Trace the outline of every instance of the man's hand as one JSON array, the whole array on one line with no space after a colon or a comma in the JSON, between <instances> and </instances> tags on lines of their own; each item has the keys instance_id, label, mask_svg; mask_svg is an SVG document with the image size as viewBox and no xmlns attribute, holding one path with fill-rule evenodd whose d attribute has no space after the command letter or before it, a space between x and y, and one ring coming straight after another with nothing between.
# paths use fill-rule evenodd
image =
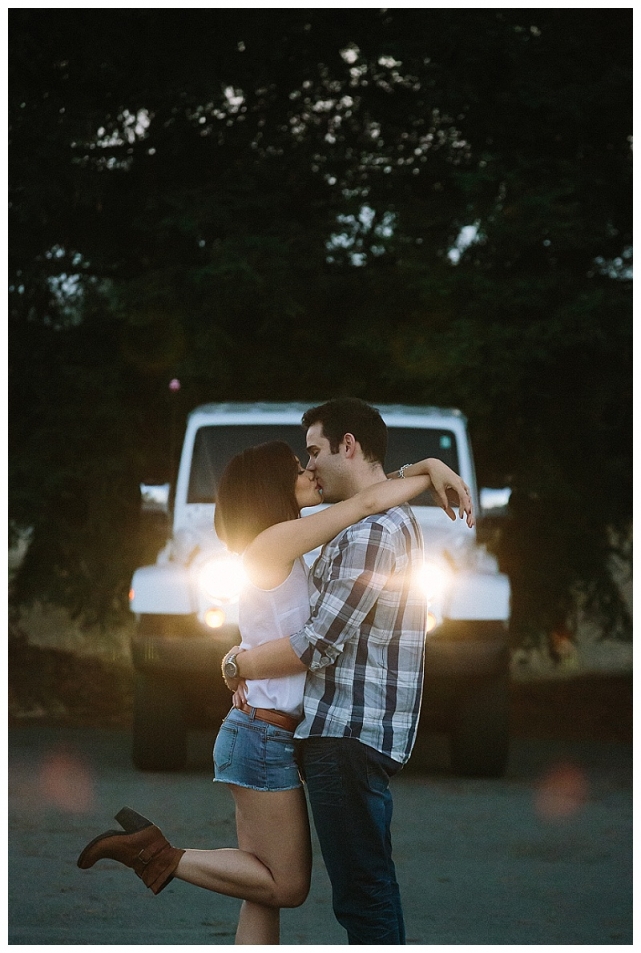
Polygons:
<instances>
[{"instance_id":1,"label":"man's hand","mask_svg":"<svg viewBox=\"0 0 641 953\"><path fill-rule=\"evenodd\" d=\"M458 507L459 517L466 520L468 527L472 528L475 524L475 517L469 488L459 475L455 473L452 469L440 460L430 460L429 475L432 482L430 492L437 504L442 507L451 520L457 520L453 507Z\"/></svg>"},{"instance_id":2,"label":"man's hand","mask_svg":"<svg viewBox=\"0 0 641 953\"><path fill-rule=\"evenodd\" d=\"M306 667L295 653L288 637L282 637L261 644L249 649L242 649L238 646L234 646L229 650L222 663L224 682L232 693L236 692L239 684L239 678L230 679L225 676L224 671L225 661L232 655L236 654L241 678L249 680L279 677L306 672Z\"/></svg>"}]
</instances>

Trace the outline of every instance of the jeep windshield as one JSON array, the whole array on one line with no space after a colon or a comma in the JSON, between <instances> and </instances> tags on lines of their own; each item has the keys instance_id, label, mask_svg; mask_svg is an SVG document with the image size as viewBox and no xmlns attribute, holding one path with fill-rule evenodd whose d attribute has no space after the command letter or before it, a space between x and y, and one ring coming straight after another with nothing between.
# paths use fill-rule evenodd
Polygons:
<instances>
[{"instance_id":1,"label":"jeep windshield","mask_svg":"<svg viewBox=\"0 0 641 953\"><path fill-rule=\"evenodd\" d=\"M305 432L301 426L284 424L235 424L205 426L198 429L195 439L190 476L187 503L208 504L215 503L217 485L224 468L232 457L248 447L274 440L285 440L305 467L308 459L305 444ZM458 473L458 458L455 435L452 431L445 429L398 427L389 427L388 432L388 449L385 464L386 472L393 472L405 463L410 463L428 457L438 457ZM436 505L428 492L412 500L412 505Z\"/></svg>"}]
</instances>

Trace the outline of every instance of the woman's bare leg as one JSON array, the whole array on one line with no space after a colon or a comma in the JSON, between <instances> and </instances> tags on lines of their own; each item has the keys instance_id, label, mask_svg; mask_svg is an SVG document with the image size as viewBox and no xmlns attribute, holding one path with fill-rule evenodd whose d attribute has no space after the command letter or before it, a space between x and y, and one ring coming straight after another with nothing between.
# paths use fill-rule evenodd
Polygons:
<instances>
[{"instance_id":1,"label":"woman's bare leg","mask_svg":"<svg viewBox=\"0 0 641 953\"><path fill-rule=\"evenodd\" d=\"M309 890L311 863L311 846L305 797L302 789L279 792L262 792L230 785L236 804L236 818L239 849L187 850L181 858L175 873L177 878L220 893L249 901L242 907L236 943L278 944L278 908L297 906L303 902Z\"/></svg>"},{"instance_id":2,"label":"woman's bare leg","mask_svg":"<svg viewBox=\"0 0 641 953\"><path fill-rule=\"evenodd\" d=\"M243 900L235 940L235 945L278 945L280 941L280 908L266 906Z\"/></svg>"},{"instance_id":3,"label":"woman's bare leg","mask_svg":"<svg viewBox=\"0 0 641 953\"><path fill-rule=\"evenodd\" d=\"M242 905L236 937L236 944L253 944L274 945L280 942L280 906L299 905L308 895L311 867L311 848L305 796L301 789L283 793L292 795L284 806L278 805L276 809L284 826L280 828L281 834L286 830L289 843L280 852L279 819L272 814L267 825L257 825L255 821L255 799L251 794L262 793L238 788L234 792L236 803L236 818L239 847L263 858L274 855L274 846L279 856L272 872L279 883L286 880L288 884L285 894L290 893L288 904L280 903L277 907L246 900ZM269 805L270 813L275 806Z\"/></svg>"}]
</instances>

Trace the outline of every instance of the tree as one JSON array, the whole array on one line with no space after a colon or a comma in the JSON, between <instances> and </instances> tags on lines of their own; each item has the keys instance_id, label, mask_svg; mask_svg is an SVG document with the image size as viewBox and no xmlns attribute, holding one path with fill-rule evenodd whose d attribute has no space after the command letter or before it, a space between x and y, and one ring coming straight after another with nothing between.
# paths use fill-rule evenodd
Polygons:
<instances>
[{"instance_id":1,"label":"tree","mask_svg":"<svg viewBox=\"0 0 641 953\"><path fill-rule=\"evenodd\" d=\"M10 211L11 514L16 525L33 526L33 542L16 589L21 598L42 591L82 612L122 611L129 575L147 545L137 527L136 486L144 476L167 477L172 420L205 399L318 399L346 391L372 400L458 405L470 417L482 483L513 482L515 515L498 548L515 589L515 636L526 637L565 613L580 582L620 627L624 614L606 568L616 539L624 539L631 513L630 182L631 16L627 10L302 10L12 10L10 16ZM172 410L166 383L176 374L184 384Z\"/></svg>"}]
</instances>

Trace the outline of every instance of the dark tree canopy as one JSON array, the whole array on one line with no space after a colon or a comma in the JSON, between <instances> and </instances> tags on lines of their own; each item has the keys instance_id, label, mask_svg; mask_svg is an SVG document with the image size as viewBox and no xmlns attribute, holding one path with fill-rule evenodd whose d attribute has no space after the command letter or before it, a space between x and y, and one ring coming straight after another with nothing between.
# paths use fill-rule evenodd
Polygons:
<instances>
[{"instance_id":1,"label":"dark tree canopy","mask_svg":"<svg viewBox=\"0 0 641 953\"><path fill-rule=\"evenodd\" d=\"M481 484L513 486L513 514L497 544L499 558L513 580L515 638L534 637L566 615L578 585L617 628L625 616L607 566L626 538L631 517L631 178L632 12L605 8L512 10L20 9L10 10L10 515L13 526L32 527L33 540L16 586L17 599L39 595L68 605L79 615L107 620L124 609L131 570L154 553L138 522L138 482L170 476L172 427L202 400L317 400L346 392L373 401L458 405L470 420ZM166 389L173 376L183 383L178 396Z\"/></svg>"}]
</instances>

